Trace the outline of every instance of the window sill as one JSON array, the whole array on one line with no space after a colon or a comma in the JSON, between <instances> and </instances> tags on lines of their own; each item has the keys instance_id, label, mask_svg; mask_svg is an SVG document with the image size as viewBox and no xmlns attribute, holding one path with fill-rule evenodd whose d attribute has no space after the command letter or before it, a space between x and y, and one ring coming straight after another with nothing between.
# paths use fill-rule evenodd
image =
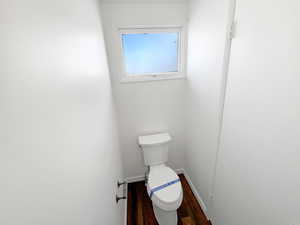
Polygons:
<instances>
[{"instance_id":1,"label":"window sill","mask_svg":"<svg viewBox=\"0 0 300 225\"><path fill-rule=\"evenodd\" d=\"M174 76L174 75L172 76L163 76L151 77L153 76L145 77L140 77L142 78L136 77L128 77L121 79L120 83L124 84L128 83L132 83L149 82L158 81L175 80L186 80L186 76L180 75Z\"/></svg>"}]
</instances>

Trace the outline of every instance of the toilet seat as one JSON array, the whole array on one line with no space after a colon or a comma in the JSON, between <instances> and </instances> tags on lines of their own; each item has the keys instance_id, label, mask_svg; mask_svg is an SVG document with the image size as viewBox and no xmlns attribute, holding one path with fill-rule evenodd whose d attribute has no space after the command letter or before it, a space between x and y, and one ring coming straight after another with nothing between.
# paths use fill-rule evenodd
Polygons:
<instances>
[{"instance_id":1,"label":"toilet seat","mask_svg":"<svg viewBox=\"0 0 300 225\"><path fill-rule=\"evenodd\" d=\"M172 211L178 209L182 202L183 195L182 191L182 187L179 179L178 175L170 168L164 165L159 165L157 166L150 167L150 170L148 178L147 189L149 196L151 195L151 199L153 203L158 207L166 211ZM159 186L163 186L158 190L153 192L154 189L155 191Z\"/></svg>"}]
</instances>

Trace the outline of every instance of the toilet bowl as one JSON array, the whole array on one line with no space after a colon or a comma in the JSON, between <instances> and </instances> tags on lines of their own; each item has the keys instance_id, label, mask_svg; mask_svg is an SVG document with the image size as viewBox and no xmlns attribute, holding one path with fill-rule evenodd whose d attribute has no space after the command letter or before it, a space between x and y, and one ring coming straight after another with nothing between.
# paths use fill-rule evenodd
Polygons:
<instances>
[{"instance_id":1,"label":"toilet bowl","mask_svg":"<svg viewBox=\"0 0 300 225\"><path fill-rule=\"evenodd\" d=\"M180 206L182 202L183 197L182 188L179 177L172 169L164 165L159 165L157 166L150 167L150 171L148 176L147 189L149 196L152 201L154 213L157 220L160 225L177 225L177 210Z\"/></svg>"},{"instance_id":2,"label":"toilet bowl","mask_svg":"<svg viewBox=\"0 0 300 225\"><path fill-rule=\"evenodd\" d=\"M167 133L162 133L158 134L144 136L140 136L138 141L143 153L145 165L149 167L149 172L147 176L147 191L150 198L152 202L154 214L157 221L160 225L177 225L177 210L180 206L182 202L183 197L183 193L181 183L179 178L175 171L173 170L165 164L168 158L168 144L171 140L171 136Z\"/></svg>"}]
</instances>

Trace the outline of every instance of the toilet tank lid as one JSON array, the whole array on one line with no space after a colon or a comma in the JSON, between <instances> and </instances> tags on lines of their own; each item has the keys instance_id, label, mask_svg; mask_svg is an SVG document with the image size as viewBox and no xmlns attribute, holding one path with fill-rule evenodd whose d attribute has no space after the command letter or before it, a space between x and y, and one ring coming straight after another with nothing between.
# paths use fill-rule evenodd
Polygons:
<instances>
[{"instance_id":1,"label":"toilet tank lid","mask_svg":"<svg viewBox=\"0 0 300 225\"><path fill-rule=\"evenodd\" d=\"M138 141L140 146L146 146L157 145L164 144L170 142L172 138L171 137L169 133L160 133L156 134L148 135L144 136L140 136L138 137Z\"/></svg>"}]
</instances>

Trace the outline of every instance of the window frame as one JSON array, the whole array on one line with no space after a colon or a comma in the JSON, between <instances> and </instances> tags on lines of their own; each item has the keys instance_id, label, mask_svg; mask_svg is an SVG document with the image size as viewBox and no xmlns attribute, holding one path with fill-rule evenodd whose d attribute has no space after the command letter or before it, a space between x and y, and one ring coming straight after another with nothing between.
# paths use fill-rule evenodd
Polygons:
<instances>
[{"instance_id":1,"label":"window frame","mask_svg":"<svg viewBox=\"0 0 300 225\"><path fill-rule=\"evenodd\" d=\"M185 31L184 26L168 26L150 27L146 27L122 27L118 28L120 47L122 62L122 74L121 83L135 82L156 81L161 80L182 79L186 79L185 70L186 55L185 40ZM126 70L126 66L124 53L122 35L125 34L140 34L143 33L178 33L178 51L177 58L178 56L177 64L178 72L161 72L157 73L137 74L128 74Z\"/></svg>"}]
</instances>

